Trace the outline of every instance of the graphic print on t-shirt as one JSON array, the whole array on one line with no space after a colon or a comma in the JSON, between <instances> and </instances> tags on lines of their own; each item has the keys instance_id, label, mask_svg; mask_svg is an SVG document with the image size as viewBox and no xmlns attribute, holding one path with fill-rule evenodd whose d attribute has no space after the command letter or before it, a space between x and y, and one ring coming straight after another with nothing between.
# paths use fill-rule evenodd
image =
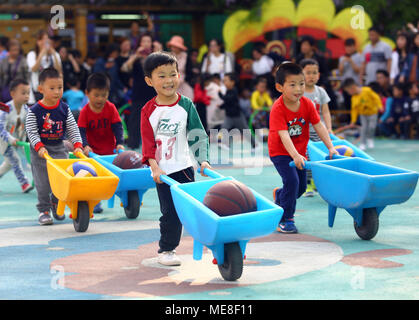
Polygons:
<instances>
[{"instance_id":1,"label":"graphic print on t-shirt","mask_svg":"<svg viewBox=\"0 0 419 320\"><path fill-rule=\"evenodd\" d=\"M288 130L290 137L298 136L302 134L303 128L306 122L303 118L294 118L294 119L288 122Z\"/></svg>"}]
</instances>

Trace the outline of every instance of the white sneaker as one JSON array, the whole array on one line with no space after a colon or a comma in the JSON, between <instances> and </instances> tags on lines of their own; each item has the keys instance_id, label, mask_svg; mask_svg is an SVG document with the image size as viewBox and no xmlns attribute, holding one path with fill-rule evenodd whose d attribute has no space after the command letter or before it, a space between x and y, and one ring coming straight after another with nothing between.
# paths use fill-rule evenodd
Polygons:
<instances>
[{"instance_id":1,"label":"white sneaker","mask_svg":"<svg viewBox=\"0 0 419 320\"><path fill-rule=\"evenodd\" d=\"M365 144L360 144L359 147L359 149L364 151L365 149L366 151L366 148Z\"/></svg>"},{"instance_id":2,"label":"white sneaker","mask_svg":"<svg viewBox=\"0 0 419 320\"><path fill-rule=\"evenodd\" d=\"M174 250L172 251L165 251L163 252L158 254L158 263L159 263L166 266L177 266L181 265L181 260L177 257L175 253L176 251Z\"/></svg>"},{"instance_id":3,"label":"white sneaker","mask_svg":"<svg viewBox=\"0 0 419 320\"><path fill-rule=\"evenodd\" d=\"M371 149L374 148L374 140L372 139L367 139L367 147Z\"/></svg>"}]
</instances>

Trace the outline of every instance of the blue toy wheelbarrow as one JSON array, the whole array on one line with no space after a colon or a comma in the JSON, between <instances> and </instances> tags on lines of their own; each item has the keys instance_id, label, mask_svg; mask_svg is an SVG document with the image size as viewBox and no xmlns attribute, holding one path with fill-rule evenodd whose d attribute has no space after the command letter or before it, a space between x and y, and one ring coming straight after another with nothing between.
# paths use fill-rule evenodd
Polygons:
<instances>
[{"instance_id":1,"label":"blue toy wheelbarrow","mask_svg":"<svg viewBox=\"0 0 419 320\"><path fill-rule=\"evenodd\" d=\"M310 161L318 161L325 160L330 155L327 148L322 141L315 142L309 141L307 148L308 156L309 154ZM334 135L330 134L333 146L344 145L351 148L354 152L355 157L358 157L371 160L375 159L369 155L348 141L344 139L340 139Z\"/></svg>"},{"instance_id":2,"label":"blue toy wheelbarrow","mask_svg":"<svg viewBox=\"0 0 419 320\"><path fill-rule=\"evenodd\" d=\"M205 169L204 173L213 179L181 184L167 176L161 176L162 181L170 185L173 201L180 220L187 231L194 238L193 255L194 260L201 260L204 245L212 251L222 277L228 281L235 281L242 275L244 255L247 243L251 238L263 236L272 233L277 227L283 213L281 208L258 193L251 189L256 199L257 205L257 211L222 217L204 205L203 201L208 189L217 183L226 180L233 180L233 177L225 177L212 170Z\"/></svg>"},{"instance_id":3,"label":"blue toy wheelbarrow","mask_svg":"<svg viewBox=\"0 0 419 320\"><path fill-rule=\"evenodd\" d=\"M387 205L403 203L409 199L414 192L416 187L419 174L416 172L384 164L367 159L347 157L343 158L324 161L311 162L306 162L305 167L312 170L312 175L316 182L316 186L320 195L328 204L328 221L329 227L333 227L335 217L337 208L343 208L353 217L355 231L361 239L368 240L372 239L378 231L379 223L379 215ZM289 165L296 166L292 161Z\"/></svg>"},{"instance_id":4,"label":"blue toy wheelbarrow","mask_svg":"<svg viewBox=\"0 0 419 320\"><path fill-rule=\"evenodd\" d=\"M155 187L155 183L152 177L150 168L122 169L112 164L113 161L116 155L98 155L91 152L88 156L93 158L109 170L119 178L119 183L113 196L108 201L108 208L114 208L115 195L121 199L121 204L124 208L127 219L136 219L139 214L143 196L148 189Z\"/></svg>"}]
</instances>

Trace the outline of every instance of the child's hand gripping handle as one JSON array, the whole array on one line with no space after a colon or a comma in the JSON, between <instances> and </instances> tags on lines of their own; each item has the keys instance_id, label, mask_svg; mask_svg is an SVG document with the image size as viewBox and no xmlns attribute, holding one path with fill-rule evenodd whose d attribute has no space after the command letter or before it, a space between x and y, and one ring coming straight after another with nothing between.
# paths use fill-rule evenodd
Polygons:
<instances>
[{"instance_id":1,"label":"child's hand gripping handle","mask_svg":"<svg viewBox=\"0 0 419 320\"><path fill-rule=\"evenodd\" d=\"M215 171L207 168L204 169L204 174L205 174L212 178L222 178L223 176ZM200 173L201 173L201 169L202 168L198 167L197 172Z\"/></svg>"},{"instance_id":2,"label":"child's hand gripping handle","mask_svg":"<svg viewBox=\"0 0 419 320\"><path fill-rule=\"evenodd\" d=\"M311 166L310 162L306 161L304 161L304 164L303 169L311 169ZM292 167L296 168L296 165L294 161L291 161L289 164L290 167Z\"/></svg>"}]
</instances>

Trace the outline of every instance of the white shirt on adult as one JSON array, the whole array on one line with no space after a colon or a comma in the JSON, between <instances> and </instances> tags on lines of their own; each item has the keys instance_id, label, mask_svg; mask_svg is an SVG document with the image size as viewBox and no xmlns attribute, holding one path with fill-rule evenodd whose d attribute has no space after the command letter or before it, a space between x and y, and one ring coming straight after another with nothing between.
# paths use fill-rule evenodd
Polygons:
<instances>
[{"instance_id":1,"label":"white shirt on adult","mask_svg":"<svg viewBox=\"0 0 419 320\"><path fill-rule=\"evenodd\" d=\"M222 53L217 56L216 57L213 53L209 53L203 62L201 71L204 73L215 74L220 74L221 78L226 73L232 72L233 70L232 64L230 59L223 53ZM208 64L208 58L210 60L210 64L209 65ZM207 64L208 65L208 69L207 71Z\"/></svg>"},{"instance_id":2,"label":"white shirt on adult","mask_svg":"<svg viewBox=\"0 0 419 320\"><path fill-rule=\"evenodd\" d=\"M252 66L252 70L255 75L262 75L271 72L274 65L274 61L269 57L267 55L263 55L259 60L254 60Z\"/></svg>"},{"instance_id":3,"label":"white shirt on adult","mask_svg":"<svg viewBox=\"0 0 419 320\"><path fill-rule=\"evenodd\" d=\"M36 102L34 96L33 91L37 91L38 85L39 84L38 80L40 72L44 69L50 67L54 66L53 55L44 55L41 59L40 64L40 68L36 71L32 71L33 66L36 64L37 57L36 52L33 50L28 53L26 58L28 67L30 72L30 84L31 88L30 93L29 104L32 104ZM54 54L59 64L61 64L61 59L59 54L56 51Z\"/></svg>"}]
</instances>

